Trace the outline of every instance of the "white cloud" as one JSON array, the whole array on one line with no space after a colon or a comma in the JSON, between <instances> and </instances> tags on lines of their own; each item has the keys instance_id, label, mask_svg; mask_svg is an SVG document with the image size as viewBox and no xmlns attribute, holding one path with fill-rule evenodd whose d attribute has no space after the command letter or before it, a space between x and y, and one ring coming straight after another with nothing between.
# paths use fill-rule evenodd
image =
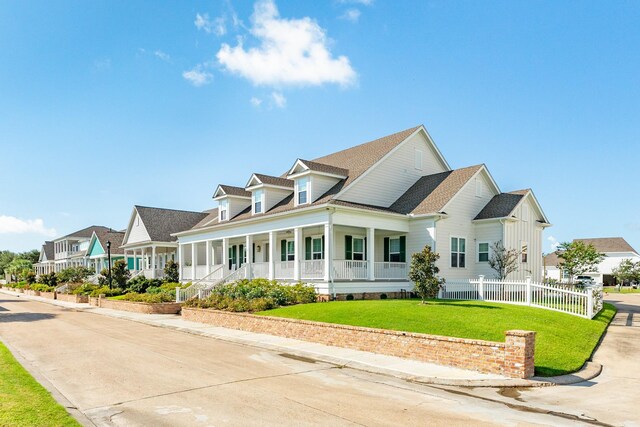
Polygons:
<instances>
[{"instance_id":1,"label":"white cloud","mask_svg":"<svg viewBox=\"0 0 640 427\"><path fill-rule=\"evenodd\" d=\"M240 38L236 47L224 43L216 56L221 66L229 72L240 75L256 85L278 86L285 85L320 85L326 83L335 83L345 86L355 82L356 74L346 56L332 57L324 29L320 27L316 21L308 17L300 19L288 19L280 18L276 5L272 0L259 0L254 6L254 12L251 18L252 25L249 31L261 43L258 47L245 49Z\"/></svg>"},{"instance_id":2,"label":"white cloud","mask_svg":"<svg viewBox=\"0 0 640 427\"><path fill-rule=\"evenodd\" d=\"M357 23L361 15L361 13L359 9L348 9L344 14L339 17L342 19L347 20L354 23Z\"/></svg>"},{"instance_id":3,"label":"white cloud","mask_svg":"<svg viewBox=\"0 0 640 427\"><path fill-rule=\"evenodd\" d=\"M284 108L286 104L286 98L279 92L272 92L271 96L273 101L274 105L280 108Z\"/></svg>"},{"instance_id":4,"label":"white cloud","mask_svg":"<svg viewBox=\"0 0 640 427\"><path fill-rule=\"evenodd\" d=\"M556 251L561 243L553 236L548 236L547 239L550 245L551 251Z\"/></svg>"},{"instance_id":5,"label":"white cloud","mask_svg":"<svg viewBox=\"0 0 640 427\"><path fill-rule=\"evenodd\" d=\"M198 66L193 69L188 71L184 71L182 74L183 78L184 78L192 84L197 87L199 87L210 83L213 77L211 73L202 70L200 66Z\"/></svg>"},{"instance_id":6,"label":"white cloud","mask_svg":"<svg viewBox=\"0 0 640 427\"><path fill-rule=\"evenodd\" d=\"M28 219L24 220L13 216L0 215L0 234L28 234L30 233L43 235L49 237L54 237L56 234L56 230L52 228L45 228L43 219L34 219L32 220Z\"/></svg>"},{"instance_id":7,"label":"white cloud","mask_svg":"<svg viewBox=\"0 0 640 427\"><path fill-rule=\"evenodd\" d=\"M219 36L226 34L226 19L223 17L217 17L212 21L206 13L201 15L197 12L194 24L199 30L203 30L207 33L213 33Z\"/></svg>"},{"instance_id":8,"label":"white cloud","mask_svg":"<svg viewBox=\"0 0 640 427\"><path fill-rule=\"evenodd\" d=\"M170 60L170 55L160 50L156 50L154 53L155 56L160 59L166 62L169 62Z\"/></svg>"},{"instance_id":9,"label":"white cloud","mask_svg":"<svg viewBox=\"0 0 640 427\"><path fill-rule=\"evenodd\" d=\"M260 107L261 103L262 105L263 100L255 97L252 97L250 100L251 105L255 107Z\"/></svg>"}]
</instances>

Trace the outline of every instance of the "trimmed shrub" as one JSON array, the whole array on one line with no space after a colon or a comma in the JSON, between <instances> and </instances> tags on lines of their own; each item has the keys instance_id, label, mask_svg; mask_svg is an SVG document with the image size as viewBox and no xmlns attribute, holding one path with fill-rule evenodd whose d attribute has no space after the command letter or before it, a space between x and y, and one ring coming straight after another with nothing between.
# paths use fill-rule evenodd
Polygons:
<instances>
[{"instance_id":1,"label":"trimmed shrub","mask_svg":"<svg viewBox=\"0 0 640 427\"><path fill-rule=\"evenodd\" d=\"M30 286L30 289L35 291L44 292L51 292L55 291L55 287L46 285L44 284L37 283Z\"/></svg>"},{"instance_id":2,"label":"trimmed shrub","mask_svg":"<svg viewBox=\"0 0 640 427\"><path fill-rule=\"evenodd\" d=\"M35 272L31 271L28 271L23 274L24 281L25 280L29 286L36 283L36 276Z\"/></svg>"},{"instance_id":3,"label":"trimmed shrub","mask_svg":"<svg viewBox=\"0 0 640 427\"><path fill-rule=\"evenodd\" d=\"M89 296L93 297L97 297L100 295L104 295L108 297L111 296L115 296L122 295L124 291L120 288L115 288L111 289L107 286L103 286L95 289L89 293Z\"/></svg>"},{"instance_id":4,"label":"trimmed shrub","mask_svg":"<svg viewBox=\"0 0 640 427\"><path fill-rule=\"evenodd\" d=\"M44 274L40 275L39 280L42 284L56 288L57 284L57 278L56 273L52 272L48 274Z\"/></svg>"},{"instance_id":5,"label":"trimmed shrub","mask_svg":"<svg viewBox=\"0 0 640 427\"><path fill-rule=\"evenodd\" d=\"M179 265L175 262L173 260L169 260L166 264L164 268L164 283L174 283L179 281Z\"/></svg>"},{"instance_id":6,"label":"trimmed shrub","mask_svg":"<svg viewBox=\"0 0 640 427\"><path fill-rule=\"evenodd\" d=\"M117 299L126 301L148 303L158 303L175 302L175 298L170 295L166 293L160 293L154 294L142 293L130 292Z\"/></svg>"}]
</instances>

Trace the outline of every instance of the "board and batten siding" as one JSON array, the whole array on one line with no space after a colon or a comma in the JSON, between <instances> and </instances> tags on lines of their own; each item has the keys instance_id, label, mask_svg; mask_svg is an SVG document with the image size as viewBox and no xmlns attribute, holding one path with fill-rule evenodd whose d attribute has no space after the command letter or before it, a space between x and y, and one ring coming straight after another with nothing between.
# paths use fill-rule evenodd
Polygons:
<instances>
[{"instance_id":1,"label":"board and batten siding","mask_svg":"<svg viewBox=\"0 0 640 427\"><path fill-rule=\"evenodd\" d=\"M528 244L528 254L526 263L519 262L518 271L511 274L508 279L524 280L527 276L531 276L533 281L541 281L543 268L542 257L542 231L543 229L537 221L542 219L538 214L536 208L528 195L523 202L514 210L513 215L517 219L505 223L505 237L504 242L507 249L513 248L520 251L524 241ZM529 212L529 216L527 222L523 218L523 206L526 206Z\"/></svg>"},{"instance_id":2,"label":"board and batten siding","mask_svg":"<svg viewBox=\"0 0 640 427\"><path fill-rule=\"evenodd\" d=\"M126 244L131 244L141 242L146 242L151 240L145 226L137 211L127 239Z\"/></svg>"},{"instance_id":3,"label":"board and batten siding","mask_svg":"<svg viewBox=\"0 0 640 427\"><path fill-rule=\"evenodd\" d=\"M422 176L443 172L447 170L445 166L439 160L437 155L422 133L417 133L404 142L389 156L363 176L338 198L342 200L378 206L388 207L394 202ZM416 165L416 151L421 152L421 165ZM420 170L415 166L421 166Z\"/></svg>"},{"instance_id":4,"label":"board and batten siding","mask_svg":"<svg viewBox=\"0 0 640 427\"><path fill-rule=\"evenodd\" d=\"M448 216L436 222L436 251L441 255L436 265L440 268L440 275L446 279L453 279L457 280L477 277L476 256L476 226L472 221L481 210L491 199L496 194L489 182L484 172L480 172L475 178L469 180L447 206L445 210ZM451 237L461 237L466 239L465 268L451 268L450 258L451 254ZM478 194L476 190L476 178L482 190Z\"/></svg>"},{"instance_id":5,"label":"board and batten siding","mask_svg":"<svg viewBox=\"0 0 640 427\"><path fill-rule=\"evenodd\" d=\"M498 273L489 266L488 262L478 262L478 247L479 243L489 243L489 255L490 257L492 252L491 248L494 243L503 240L503 225L498 219L493 221L475 223L475 241L473 241L475 254L473 260L471 260L475 266L475 271L476 275L483 275L487 278L494 279Z\"/></svg>"}]
</instances>

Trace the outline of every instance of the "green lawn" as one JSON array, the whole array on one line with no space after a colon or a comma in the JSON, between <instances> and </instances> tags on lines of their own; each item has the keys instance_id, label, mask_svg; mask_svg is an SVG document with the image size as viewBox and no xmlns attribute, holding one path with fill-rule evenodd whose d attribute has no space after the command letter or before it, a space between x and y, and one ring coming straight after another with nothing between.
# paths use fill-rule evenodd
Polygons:
<instances>
[{"instance_id":1,"label":"green lawn","mask_svg":"<svg viewBox=\"0 0 640 427\"><path fill-rule=\"evenodd\" d=\"M537 331L535 359L536 375L553 376L573 372L579 369L591 355L599 340L615 313L615 306L605 303L605 308L593 321L553 311L522 306L472 301L437 300L422 306L419 300L371 300L319 303L289 306L262 312L257 314L359 326L504 342L504 331L512 329Z\"/></svg>"},{"instance_id":2,"label":"green lawn","mask_svg":"<svg viewBox=\"0 0 640 427\"><path fill-rule=\"evenodd\" d=\"M628 287L623 288L619 291L617 287L603 287L603 291L606 293L624 293L622 294L631 293L640 293L640 289L635 289Z\"/></svg>"},{"instance_id":3,"label":"green lawn","mask_svg":"<svg viewBox=\"0 0 640 427\"><path fill-rule=\"evenodd\" d=\"M55 401L48 391L41 386L15 359L6 347L0 342L0 426L76 426L80 425L64 408Z\"/></svg>"}]
</instances>

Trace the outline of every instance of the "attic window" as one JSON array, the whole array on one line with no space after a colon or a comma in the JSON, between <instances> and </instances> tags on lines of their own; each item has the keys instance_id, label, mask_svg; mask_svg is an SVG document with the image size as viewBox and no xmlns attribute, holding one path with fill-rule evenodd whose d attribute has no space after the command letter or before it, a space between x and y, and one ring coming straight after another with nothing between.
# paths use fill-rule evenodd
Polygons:
<instances>
[{"instance_id":1,"label":"attic window","mask_svg":"<svg viewBox=\"0 0 640 427\"><path fill-rule=\"evenodd\" d=\"M308 204L308 195L309 177L304 177L297 180L297 205Z\"/></svg>"},{"instance_id":2,"label":"attic window","mask_svg":"<svg viewBox=\"0 0 640 427\"><path fill-rule=\"evenodd\" d=\"M219 203L219 221L226 221L228 218L228 200L224 199L226 200L221 200Z\"/></svg>"},{"instance_id":3,"label":"attic window","mask_svg":"<svg viewBox=\"0 0 640 427\"><path fill-rule=\"evenodd\" d=\"M422 170L423 168L423 153L421 150L415 149L415 169L418 170Z\"/></svg>"},{"instance_id":4,"label":"attic window","mask_svg":"<svg viewBox=\"0 0 640 427\"><path fill-rule=\"evenodd\" d=\"M253 202L254 214L258 214L263 212L263 199L264 191L260 189L261 190L255 190L253 193Z\"/></svg>"}]
</instances>

